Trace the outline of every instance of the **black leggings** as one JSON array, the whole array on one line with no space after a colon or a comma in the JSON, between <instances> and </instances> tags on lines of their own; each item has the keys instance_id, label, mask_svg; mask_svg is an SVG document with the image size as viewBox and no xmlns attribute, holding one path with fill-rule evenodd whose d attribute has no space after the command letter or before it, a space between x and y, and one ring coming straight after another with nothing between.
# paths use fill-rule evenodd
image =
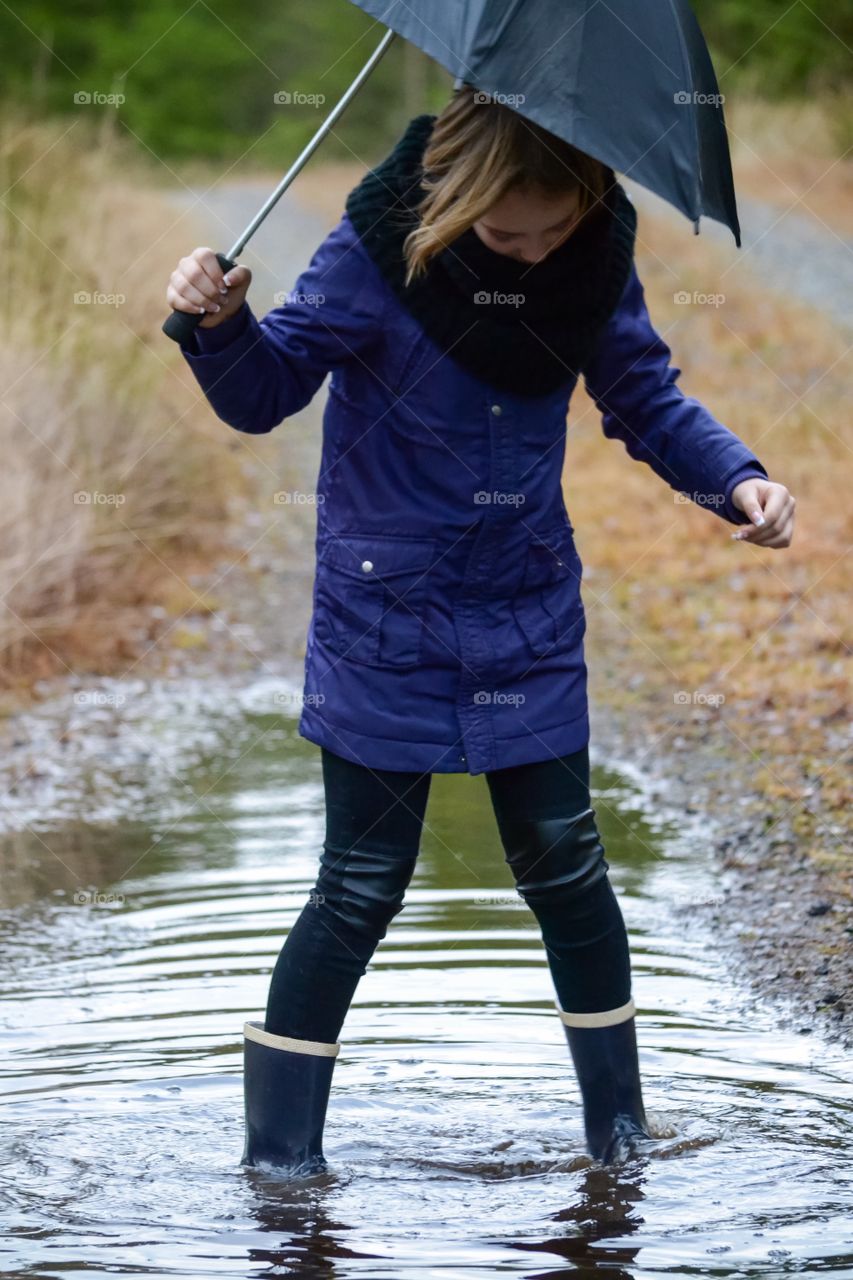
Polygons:
<instances>
[{"instance_id":1,"label":"black leggings","mask_svg":"<svg viewBox=\"0 0 853 1280\"><path fill-rule=\"evenodd\" d=\"M326 808L326 834L317 881L285 941L272 974L264 1027L275 1034L328 1043L336 1042L359 981L394 916L402 909L404 893L415 867L432 774L370 769L321 748ZM560 1008L570 1012L597 1012L621 1007L632 997L628 940L622 914L607 874L608 868L590 804L588 750L584 748L564 757L487 772L486 776L504 850L519 890L538 920Z\"/></svg>"}]
</instances>

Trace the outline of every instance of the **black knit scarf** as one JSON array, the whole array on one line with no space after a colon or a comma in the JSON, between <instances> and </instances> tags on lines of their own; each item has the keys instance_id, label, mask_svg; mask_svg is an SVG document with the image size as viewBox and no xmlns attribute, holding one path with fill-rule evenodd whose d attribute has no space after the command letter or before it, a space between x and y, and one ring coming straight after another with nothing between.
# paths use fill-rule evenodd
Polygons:
<instances>
[{"instance_id":1,"label":"black knit scarf","mask_svg":"<svg viewBox=\"0 0 853 1280\"><path fill-rule=\"evenodd\" d=\"M416 206L425 193L421 185L423 152L437 116L424 114L414 117L389 155L354 187L346 199L346 209L366 249L397 296L441 349L480 379L508 392L529 396L545 395L574 380L594 354L604 326L622 297L632 267L636 229L636 209L609 169L607 194L566 240L537 264L527 264L490 249L471 227L430 260L426 273L405 287L404 237L418 224Z\"/></svg>"}]
</instances>

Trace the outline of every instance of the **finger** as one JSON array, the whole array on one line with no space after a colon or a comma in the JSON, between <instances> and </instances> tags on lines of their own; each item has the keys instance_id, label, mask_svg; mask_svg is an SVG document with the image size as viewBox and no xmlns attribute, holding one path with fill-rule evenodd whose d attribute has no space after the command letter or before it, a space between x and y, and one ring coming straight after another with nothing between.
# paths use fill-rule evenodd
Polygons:
<instances>
[{"instance_id":1,"label":"finger","mask_svg":"<svg viewBox=\"0 0 853 1280\"><path fill-rule=\"evenodd\" d=\"M768 525L777 524L784 519L786 510L790 501L792 501L791 494L782 486L770 489L763 510L763 514Z\"/></svg>"},{"instance_id":2,"label":"finger","mask_svg":"<svg viewBox=\"0 0 853 1280\"><path fill-rule=\"evenodd\" d=\"M757 537L751 540L753 546L770 546L775 545L782 532L782 528L774 525L772 529L762 529Z\"/></svg>"},{"instance_id":3,"label":"finger","mask_svg":"<svg viewBox=\"0 0 853 1280\"><path fill-rule=\"evenodd\" d=\"M226 273L226 281L232 287L239 288L249 284L251 281L251 270L246 266L238 264Z\"/></svg>"},{"instance_id":4,"label":"finger","mask_svg":"<svg viewBox=\"0 0 853 1280\"><path fill-rule=\"evenodd\" d=\"M772 539L776 537L780 533L781 527L775 523L771 526L753 527L744 534L738 540L750 542L753 545L768 545Z\"/></svg>"},{"instance_id":5,"label":"finger","mask_svg":"<svg viewBox=\"0 0 853 1280\"><path fill-rule=\"evenodd\" d=\"M198 291L211 300L218 300L220 295L220 288L208 275L199 262L192 257L181 260L177 269Z\"/></svg>"},{"instance_id":6,"label":"finger","mask_svg":"<svg viewBox=\"0 0 853 1280\"><path fill-rule=\"evenodd\" d=\"M785 546L790 545L793 537L794 525L794 517L792 513L783 523L781 528L778 534L770 545L779 546Z\"/></svg>"},{"instance_id":7,"label":"finger","mask_svg":"<svg viewBox=\"0 0 853 1280\"><path fill-rule=\"evenodd\" d=\"M788 524L793 522L794 500L787 494L782 511L778 518L773 519L765 525L756 530L756 535L753 541L758 545L771 545L772 540L785 530Z\"/></svg>"},{"instance_id":8,"label":"finger","mask_svg":"<svg viewBox=\"0 0 853 1280\"><path fill-rule=\"evenodd\" d=\"M752 487L748 488L740 498L740 507L749 518L751 523L753 523L753 515L760 517L764 517L764 512L761 505L759 488L756 482Z\"/></svg>"},{"instance_id":9,"label":"finger","mask_svg":"<svg viewBox=\"0 0 853 1280\"><path fill-rule=\"evenodd\" d=\"M200 308L185 298L170 284L167 288L166 295L168 305L174 310L196 315L200 314Z\"/></svg>"},{"instance_id":10,"label":"finger","mask_svg":"<svg viewBox=\"0 0 853 1280\"><path fill-rule=\"evenodd\" d=\"M223 278L223 271L213 250L207 247L198 247L191 256L199 265L215 287L218 293L226 288Z\"/></svg>"},{"instance_id":11,"label":"finger","mask_svg":"<svg viewBox=\"0 0 853 1280\"><path fill-rule=\"evenodd\" d=\"M789 519L784 521L778 526L774 525L772 529L763 528L754 530L754 536L748 540L755 546L778 548L790 545L793 532L793 516Z\"/></svg>"},{"instance_id":12,"label":"finger","mask_svg":"<svg viewBox=\"0 0 853 1280\"><path fill-rule=\"evenodd\" d=\"M756 526L751 523L742 525L739 529L731 534L732 540L745 541L754 542L763 531L764 526Z\"/></svg>"},{"instance_id":13,"label":"finger","mask_svg":"<svg viewBox=\"0 0 853 1280\"><path fill-rule=\"evenodd\" d=\"M786 547L790 545L792 538L792 526L786 525L780 533L763 545L776 549Z\"/></svg>"},{"instance_id":14,"label":"finger","mask_svg":"<svg viewBox=\"0 0 853 1280\"><path fill-rule=\"evenodd\" d=\"M783 526L786 520L793 517L795 506L795 499L784 489L781 495L781 511L774 517L769 499L765 512L764 524L756 525L751 522L747 525L743 525L739 531L731 536L736 540L747 541L761 545L769 538L775 536ZM770 518L766 515L770 511Z\"/></svg>"},{"instance_id":15,"label":"finger","mask_svg":"<svg viewBox=\"0 0 853 1280\"><path fill-rule=\"evenodd\" d=\"M202 306L208 311L219 304L212 298L205 295L192 283L187 280L179 271L173 278L174 289L182 296L197 307ZM217 290L215 297L219 297Z\"/></svg>"}]
</instances>

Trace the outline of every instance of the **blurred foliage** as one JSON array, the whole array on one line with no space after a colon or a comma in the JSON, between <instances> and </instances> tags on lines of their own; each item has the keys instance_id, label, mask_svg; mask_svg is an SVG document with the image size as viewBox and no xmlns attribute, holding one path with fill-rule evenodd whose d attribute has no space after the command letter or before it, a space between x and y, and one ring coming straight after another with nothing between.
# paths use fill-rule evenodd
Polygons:
<instances>
[{"instance_id":1,"label":"blurred foliage","mask_svg":"<svg viewBox=\"0 0 853 1280\"><path fill-rule=\"evenodd\" d=\"M787 6L776 0L693 0L693 6L710 47L721 90L725 93L731 85L760 92L768 98L807 97L826 90L850 89L853 84L853 9L850 0L799 0Z\"/></svg>"},{"instance_id":2,"label":"blurred foliage","mask_svg":"<svg viewBox=\"0 0 853 1280\"><path fill-rule=\"evenodd\" d=\"M30 0L24 8L0 5L0 46L5 50L2 93L43 112L117 111L120 122L161 160L202 157L235 162L247 154L257 163L277 165L304 145L378 43L384 29L347 0L199 0L190 6L183 0ZM798 2L786 9L775 0L695 0L696 11L709 42L723 93L743 84L768 96L806 96L821 89L849 89L853 70L853 4L848 0ZM421 110L440 110L452 87L451 76L401 39L394 44L346 114L346 130L323 144L329 157L375 156L398 136L401 122ZM75 101L75 94L124 94L121 104ZM307 101L298 95L324 95L324 101ZM291 103L276 101L275 94L292 94Z\"/></svg>"},{"instance_id":3,"label":"blurred foliage","mask_svg":"<svg viewBox=\"0 0 853 1280\"><path fill-rule=\"evenodd\" d=\"M252 0L200 0L189 7L184 0L124 0L120 7L103 0L30 0L24 15L0 5L0 47L15 54L4 56L3 94L44 113L116 111L121 124L163 161L196 156L234 161L245 154L258 163L280 164L308 141L380 41L385 29L346 0ZM453 84L449 74L400 39L394 43L346 113L346 134L326 139L325 154L344 159L363 148L374 152L383 141L395 139L405 115L441 108ZM121 103L74 101L80 94L125 96ZM276 95L289 95L291 102L276 101Z\"/></svg>"}]
</instances>

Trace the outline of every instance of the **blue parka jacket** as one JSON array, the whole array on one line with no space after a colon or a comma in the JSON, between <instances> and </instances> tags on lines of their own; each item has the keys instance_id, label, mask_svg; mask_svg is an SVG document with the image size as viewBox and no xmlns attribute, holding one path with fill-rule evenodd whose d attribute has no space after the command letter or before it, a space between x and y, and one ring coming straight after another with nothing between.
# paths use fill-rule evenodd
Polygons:
<instances>
[{"instance_id":1,"label":"blue parka jacket","mask_svg":"<svg viewBox=\"0 0 853 1280\"><path fill-rule=\"evenodd\" d=\"M257 319L248 302L220 326L196 332L197 346L181 350L217 417L241 433L265 434L307 405L331 372L323 420L322 456L317 486L316 571L306 649L300 735L355 762L380 769L478 773L568 754L589 742L581 564L561 488L569 402L576 378L551 395L510 395L477 379L434 343L387 285L345 213L316 251L285 303ZM669 485L733 525L747 520L730 502L736 483L768 472L741 440L678 387L669 348L652 326L635 266L583 378L602 416L604 434L622 440L630 456L649 465Z\"/></svg>"}]
</instances>

